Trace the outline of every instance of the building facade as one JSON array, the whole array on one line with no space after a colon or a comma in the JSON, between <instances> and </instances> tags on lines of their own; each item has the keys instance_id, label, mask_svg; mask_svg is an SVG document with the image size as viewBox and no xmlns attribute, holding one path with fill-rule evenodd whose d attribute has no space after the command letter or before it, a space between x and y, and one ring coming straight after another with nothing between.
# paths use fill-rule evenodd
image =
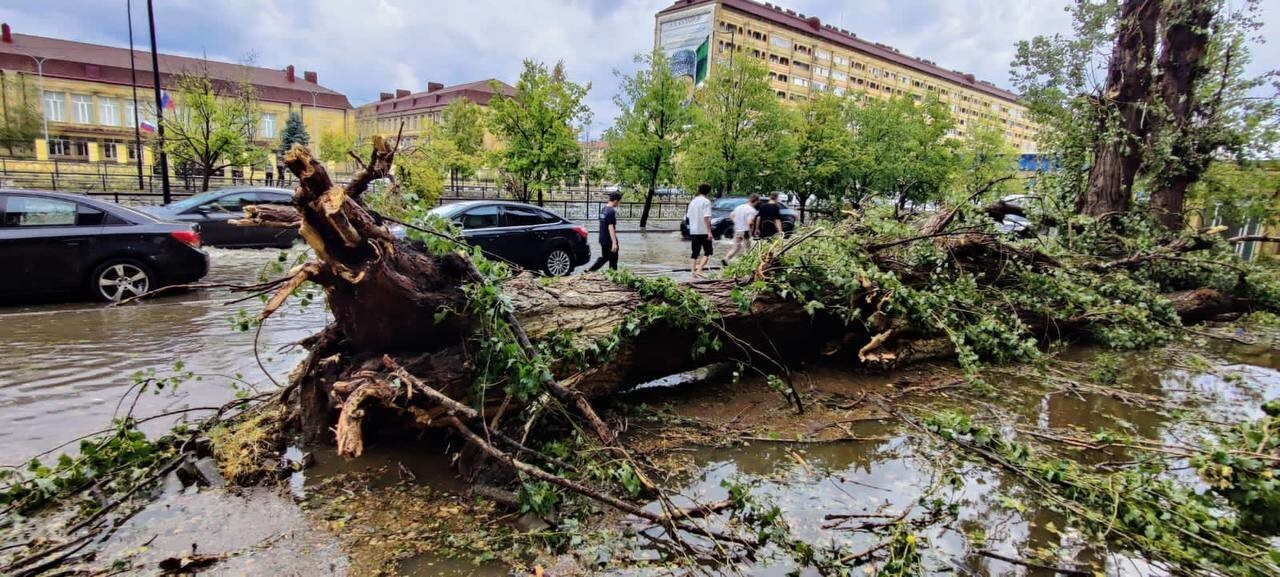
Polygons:
<instances>
[{"instance_id":1,"label":"building facade","mask_svg":"<svg viewBox=\"0 0 1280 577\"><path fill-rule=\"evenodd\" d=\"M766 61L769 79L779 98L789 102L803 101L817 92L829 90L838 94L861 92L881 98L910 95L920 101L932 94L949 107L957 123L952 135L963 139L975 122L989 122L1003 128L1007 142L1023 153L1034 153L1036 129L1025 106L1019 104L1017 95L963 72L944 68L931 61L907 56L891 47L859 38L856 34L821 22L818 17L808 16L768 3L758 3L751 0L679 0L656 15L654 44L667 55L674 70L692 85L701 85L717 57L734 51Z\"/></svg>"},{"instance_id":2,"label":"building facade","mask_svg":"<svg viewBox=\"0 0 1280 577\"><path fill-rule=\"evenodd\" d=\"M420 137L428 122L439 122L445 108L454 100L466 99L485 108L495 95L513 96L515 88L496 80L490 79L446 87L440 83L430 82L425 92L412 93L406 89L398 89L394 93L382 92L378 101L359 106L355 112L357 137L365 139L377 134L393 137L399 133L403 123L403 144L410 145ZM494 143L493 137L486 132L485 139L486 148L491 148Z\"/></svg>"},{"instance_id":3,"label":"building facade","mask_svg":"<svg viewBox=\"0 0 1280 577\"><path fill-rule=\"evenodd\" d=\"M0 147L0 154L13 154L12 149L25 148L35 167L46 166L53 159L65 168L81 163L103 163L134 164L140 151L144 165L151 165L155 156L143 139L143 151L135 147L135 113L144 130L153 128L156 122L151 53L139 50L133 53L136 83L130 69L129 49L14 33L4 24L0 31L0 86L6 113L37 98L42 126L30 147ZM299 113L315 147L322 131L354 131L354 111L345 95L319 85L316 72L306 71L297 76L293 66L273 69L162 54L158 55L161 89L171 90L179 73L206 73L216 81L231 83L248 82L254 86L262 112L258 120L256 144L273 149L290 113ZM12 159L6 159L9 168L21 163ZM267 161L274 166L274 156Z\"/></svg>"}]
</instances>

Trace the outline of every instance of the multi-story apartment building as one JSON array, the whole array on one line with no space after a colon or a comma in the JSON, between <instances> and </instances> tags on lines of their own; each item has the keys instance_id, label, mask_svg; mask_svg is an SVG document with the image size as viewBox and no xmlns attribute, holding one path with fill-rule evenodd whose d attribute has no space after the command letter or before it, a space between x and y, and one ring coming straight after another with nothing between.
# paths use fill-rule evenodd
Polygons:
<instances>
[{"instance_id":1,"label":"multi-story apartment building","mask_svg":"<svg viewBox=\"0 0 1280 577\"><path fill-rule=\"evenodd\" d=\"M151 53L135 50L132 63L136 70L136 103L129 49L52 38L12 33L7 23L0 27L0 90L5 96L4 107L20 106L19 98L38 97L43 126L31 149L37 161L58 160L63 167L80 162L133 164L139 151L135 147L135 107L141 124L149 128L156 124ZM345 95L319 85L316 72L306 71L296 76L292 64L280 70L164 54L158 56L161 88L172 90L177 74L206 72L216 81L231 83L249 82L254 86L262 111L257 128L257 144L273 148L290 113L299 113L315 147L321 133L327 130L347 131L355 129L353 109ZM151 165L154 155L143 140L143 164ZM9 149L0 146L0 154Z\"/></svg>"},{"instance_id":2,"label":"multi-story apartment building","mask_svg":"<svg viewBox=\"0 0 1280 577\"><path fill-rule=\"evenodd\" d=\"M445 87L442 83L429 82L425 92L412 93L406 89L397 89L394 93L382 92L378 101L363 105L355 110L357 137L364 138L377 134L393 136L399 133L403 124L402 142L406 145L412 144L421 134L429 122L438 122L443 111L453 101L462 98L485 107L498 92L507 96L513 96L516 90L509 85L492 79ZM485 141L486 147L492 147L494 140L486 131Z\"/></svg>"},{"instance_id":3,"label":"multi-story apartment building","mask_svg":"<svg viewBox=\"0 0 1280 577\"><path fill-rule=\"evenodd\" d=\"M1006 140L1024 154L1034 153L1036 128L1015 94L963 72L944 68L931 61L908 56L891 47L860 38L852 32L823 23L818 17L808 16L768 3L758 3L751 0L679 0L656 15L655 45L666 53L677 73L687 77L692 84L701 84L718 56L734 51L766 61L769 79L779 98L791 102L805 100L818 91L830 90L838 94L861 92L883 98L908 95L921 100L932 94L949 107L957 123L953 135L963 138L975 122L990 122L1004 129Z\"/></svg>"}]
</instances>

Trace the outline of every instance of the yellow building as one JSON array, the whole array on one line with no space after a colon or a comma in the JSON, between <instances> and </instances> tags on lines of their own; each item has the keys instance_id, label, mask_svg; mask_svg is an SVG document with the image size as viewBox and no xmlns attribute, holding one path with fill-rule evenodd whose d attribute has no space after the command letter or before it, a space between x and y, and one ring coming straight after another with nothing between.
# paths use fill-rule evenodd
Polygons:
<instances>
[{"instance_id":1,"label":"yellow building","mask_svg":"<svg viewBox=\"0 0 1280 577\"><path fill-rule=\"evenodd\" d=\"M973 123L984 121L1003 126L1007 142L1023 153L1035 153L1035 131L1026 108L1019 103L1016 95L965 73L940 67L935 62L903 55L897 49L859 38L856 34L822 23L818 17L808 16L768 3L758 3L751 0L679 0L656 15L655 44L668 56L675 71L695 84L702 83L718 55L735 51L766 60L769 78L779 98L791 102L803 100L818 91L830 90L838 94L861 92L880 97L911 95L920 100L931 94L947 105L957 121L953 136L964 137Z\"/></svg>"},{"instance_id":2,"label":"yellow building","mask_svg":"<svg viewBox=\"0 0 1280 577\"><path fill-rule=\"evenodd\" d=\"M136 104L129 49L12 33L6 23L0 33L0 90L5 96L6 113L28 95L38 98L43 124L30 150L34 151L33 170L54 165L43 161L56 160L62 170L74 169L77 163L120 164L124 168L136 162L135 112L144 129L154 127L156 108L150 52L134 51L133 64L136 69ZM158 56L162 90L171 88L176 74L207 72L212 79L229 83L250 82L255 88L262 112L258 122L256 144L274 149L280 132L290 113L300 113L314 148L324 130L353 131L355 115L346 95L319 85L316 72L306 71L297 76L292 65L279 70L163 54ZM155 157L143 138L143 164L150 166ZM5 158L9 170L20 162ZM9 153L9 147L0 147L0 155ZM274 156L267 163L275 165Z\"/></svg>"},{"instance_id":3,"label":"yellow building","mask_svg":"<svg viewBox=\"0 0 1280 577\"><path fill-rule=\"evenodd\" d=\"M495 82L501 95L514 96L514 88L502 82L491 79L446 87L442 83L429 82L425 92L413 93L406 89L397 89L394 93L382 92L378 101L359 106L355 112L357 137L365 140L375 134L380 134L395 137L403 123L403 145L411 145L418 138L428 122L438 122L443 111L454 100L464 98L484 108L497 93L493 90ZM490 149L496 145L495 140L486 130L485 146Z\"/></svg>"}]
</instances>

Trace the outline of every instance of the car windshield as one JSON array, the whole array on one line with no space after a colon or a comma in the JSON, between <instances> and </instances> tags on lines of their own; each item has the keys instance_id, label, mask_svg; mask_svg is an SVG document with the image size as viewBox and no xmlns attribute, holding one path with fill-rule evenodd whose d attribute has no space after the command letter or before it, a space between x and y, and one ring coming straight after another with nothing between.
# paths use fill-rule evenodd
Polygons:
<instances>
[{"instance_id":1,"label":"car windshield","mask_svg":"<svg viewBox=\"0 0 1280 577\"><path fill-rule=\"evenodd\" d=\"M203 193L169 204L168 207L178 212L183 212L203 205L213 201L225 193L225 191L218 190Z\"/></svg>"},{"instance_id":2,"label":"car windshield","mask_svg":"<svg viewBox=\"0 0 1280 577\"><path fill-rule=\"evenodd\" d=\"M723 198L713 201L712 210L717 211L729 211L746 202L747 198Z\"/></svg>"}]
</instances>

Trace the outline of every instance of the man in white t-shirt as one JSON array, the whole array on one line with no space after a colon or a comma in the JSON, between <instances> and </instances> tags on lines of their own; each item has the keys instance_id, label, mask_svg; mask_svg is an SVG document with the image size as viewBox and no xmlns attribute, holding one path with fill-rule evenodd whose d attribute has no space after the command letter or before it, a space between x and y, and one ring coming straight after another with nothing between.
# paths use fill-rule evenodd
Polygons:
<instances>
[{"instance_id":1,"label":"man in white t-shirt","mask_svg":"<svg viewBox=\"0 0 1280 577\"><path fill-rule=\"evenodd\" d=\"M691 240L691 270L693 278L701 278L701 274L713 251L711 221L711 202L708 196L710 192L710 186L706 183L698 185L698 193L689 203L686 216Z\"/></svg>"},{"instance_id":2,"label":"man in white t-shirt","mask_svg":"<svg viewBox=\"0 0 1280 577\"><path fill-rule=\"evenodd\" d=\"M753 193L748 198L747 202L741 204L732 211L730 216L734 227L734 246L721 261L723 265L728 266L728 261L750 249L752 236L756 233L757 211L755 207L759 199L758 195Z\"/></svg>"}]
</instances>

